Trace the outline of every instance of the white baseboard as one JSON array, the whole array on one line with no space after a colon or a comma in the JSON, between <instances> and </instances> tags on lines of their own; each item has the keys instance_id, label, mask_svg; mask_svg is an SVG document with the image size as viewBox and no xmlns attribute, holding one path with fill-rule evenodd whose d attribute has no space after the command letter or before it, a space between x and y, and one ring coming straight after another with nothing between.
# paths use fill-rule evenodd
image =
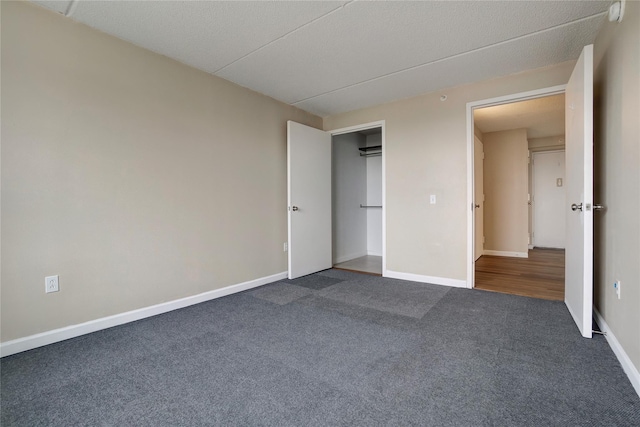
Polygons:
<instances>
[{"instance_id":1,"label":"white baseboard","mask_svg":"<svg viewBox=\"0 0 640 427\"><path fill-rule=\"evenodd\" d=\"M534 245L530 244L528 245L528 249L534 249Z\"/></svg>"},{"instance_id":2,"label":"white baseboard","mask_svg":"<svg viewBox=\"0 0 640 427\"><path fill-rule=\"evenodd\" d=\"M382 254L381 252L369 251L368 250L367 255L374 256L380 256L381 258Z\"/></svg>"},{"instance_id":3,"label":"white baseboard","mask_svg":"<svg viewBox=\"0 0 640 427\"><path fill-rule=\"evenodd\" d=\"M365 251L362 252L354 253L338 257L334 259L333 264L338 264L344 262L345 262L358 258L368 255L369 254Z\"/></svg>"},{"instance_id":4,"label":"white baseboard","mask_svg":"<svg viewBox=\"0 0 640 427\"><path fill-rule=\"evenodd\" d=\"M135 310L93 320L83 323L69 326L17 339L0 343L0 357L7 356L57 342L127 323L150 317L232 294L287 278L287 272L284 272L268 276L183 298Z\"/></svg>"},{"instance_id":5,"label":"white baseboard","mask_svg":"<svg viewBox=\"0 0 640 427\"><path fill-rule=\"evenodd\" d=\"M397 279L433 284L453 287L466 288L468 283L464 280L463 280L422 275L385 270L383 274L383 277L393 278Z\"/></svg>"},{"instance_id":6,"label":"white baseboard","mask_svg":"<svg viewBox=\"0 0 640 427\"><path fill-rule=\"evenodd\" d=\"M627 375L638 396L640 396L640 373L631 360L619 342L598 310L594 306L593 311L596 322L599 326L602 332L606 333L605 337L608 343L621 364L624 371Z\"/></svg>"},{"instance_id":7,"label":"white baseboard","mask_svg":"<svg viewBox=\"0 0 640 427\"><path fill-rule=\"evenodd\" d=\"M522 252L502 251L490 250L484 249L483 254L484 255L500 256L507 257L511 257L528 258L528 253L526 252Z\"/></svg>"}]
</instances>

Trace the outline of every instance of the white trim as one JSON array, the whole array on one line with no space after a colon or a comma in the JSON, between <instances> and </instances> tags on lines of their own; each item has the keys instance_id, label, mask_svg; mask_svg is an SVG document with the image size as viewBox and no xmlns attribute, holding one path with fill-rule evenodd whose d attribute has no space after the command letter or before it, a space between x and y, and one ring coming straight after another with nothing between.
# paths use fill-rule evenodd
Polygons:
<instances>
[{"instance_id":1,"label":"white trim","mask_svg":"<svg viewBox=\"0 0 640 427\"><path fill-rule=\"evenodd\" d=\"M457 279L446 278L430 276L420 275L409 273L398 272L389 270L383 270L384 272L383 276L385 277L403 280L426 283L446 286L462 288L468 287L466 281Z\"/></svg>"},{"instance_id":2,"label":"white trim","mask_svg":"<svg viewBox=\"0 0 640 427\"><path fill-rule=\"evenodd\" d=\"M631 360L625 351L602 316L597 309L593 306L593 312L596 322L604 334L605 332L605 337L608 343L621 364L624 371L627 375L638 396L640 396L640 373Z\"/></svg>"},{"instance_id":3,"label":"white trim","mask_svg":"<svg viewBox=\"0 0 640 427\"><path fill-rule=\"evenodd\" d=\"M336 258L333 262L334 265L337 264L345 262L358 258L363 257L368 255L369 254L366 251L355 253Z\"/></svg>"},{"instance_id":4,"label":"white trim","mask_svg":"<svg viewBox=\"0 0 640 427\"><path fill-rule=\"evenodd\" d=\"M467 278L466 282L468 288L473 288L475 283L474 235L474 210L473 206L474 194L474 169L473 165L474 153L474 133L473 109L498 105L564 93L567 85L559 85L551 87L486 99L466 103L467 137L467 246Z\"/></svg>"},{"instance_id":5,"label":"white trim","mask_svg":"<svg viewBox=\"0 0 640 427\"><path fill-rule=\"evenodd\" d=\"M483 252L483 255L500 256L505 257L509 257L528 258L528 253L526 252L521 252L503 251L489 250L485 249Z\"/></svg>"},{"instance_id":6,"label":"white trim","mask_svg":"<svg viewBox=\"0 0 640 427\"><path fill-rule=\"evenodd\" d=\"M367 255L372 256L377 256L382 257L382 253L374 251L369 251L368 250Z\"/></svg>"},{"instance_id":7,"label":"white trim","mask_svg":"<svg viewBox=\"0 0 640 427\"><path fill-rule=\"evenodd\" d=\"M386 229L386 180L386 121L384 120L372 122L327 131L333 136L375 128L381 128L382 162L382 255L382 272L386 271L386 244L387 240Z\"/></svg>"},{"instance_id":8,"label":"white trim","mask_svg":"<svg viewBox=\"0 0 640 427\"><path fill-rule=\"evenodd\" d=\"M535 246L531 244L529 244L528 247L529 250L534 249Z\"/></svg>"},{"instance_id":9,"label":"white trim","mask_svg":"<svg viewBox=\"0 0 640 427\"><path fill-rule=\"evenodd\" d=\"M3 357L94 332L168 312L232 294L250 289L287 278L287 271L268 276L187 297L147 307L97 319L86 322L57 329L5 342L0 344L0 357Z\"/></svg>"},{"instance_id":10,"label":"white trim","mask_svg":"<svg viewBox=\"0 0 640 427\"><path fill-rule=\"evenodd\" d=\"M385 120L373 122L341 128L327 131L333 136L365 130L381 127L385 126Z\"/></svg>"}]
</instances>

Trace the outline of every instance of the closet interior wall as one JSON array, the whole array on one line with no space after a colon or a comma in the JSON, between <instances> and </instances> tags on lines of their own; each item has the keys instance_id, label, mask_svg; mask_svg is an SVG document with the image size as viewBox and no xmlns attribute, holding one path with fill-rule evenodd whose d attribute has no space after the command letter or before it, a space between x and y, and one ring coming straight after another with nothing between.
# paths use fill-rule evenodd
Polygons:
<instances>
[{"instance_id":1,"label":"closet interior wall","mask_svg":"<svg viewBox=\"0 0 640 427\"><path fill-rule=\"evenodd\" d=\"M358 132L333 136L332 141L332 183L333 259L334 264L343 262L367 255L367 211L359 206L365 203L367 190L366 158L361 156L359 148L366 145L366 137Z\"/></svg>"},{"instance_id":2,"label":"closet interior wall","mask_svg":"<svg viewBox=\"0 0 640 427\"><path fill-rule=\"evenodd\" d=\"M367 147L382 146L382 133L369 131L365 133L356 132L347 134L337 135L332 138L332 149L333 219L333 263L336 264L368 255L382 256L382 157L377 149L378 155L360 149Z\"/></svg>"}]
</instances>

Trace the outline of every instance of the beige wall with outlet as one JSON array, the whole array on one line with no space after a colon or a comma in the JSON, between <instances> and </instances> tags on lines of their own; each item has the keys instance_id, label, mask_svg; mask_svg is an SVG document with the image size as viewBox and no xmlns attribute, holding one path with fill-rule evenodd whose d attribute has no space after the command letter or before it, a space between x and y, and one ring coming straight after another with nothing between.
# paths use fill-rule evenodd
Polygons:
<instances>
[{"instance_id":1,"label":"beige wall with outlet","mask_svg":"<svg viewBox=\"0 0 640 427\"><path fill-rule=\"evenodd\" d=\"M467 200L467 135L466 104L470 102L557 85L566 84L573 68L573 61L551 67L459 87L325 118L324 129L329 130L381 120L386 120L385 159L386 165L386 194L387 270L436 277L466 280L467 268ZM436 194L437 204L429 204L429 194ZM445 93L448 97L444 102L439 99Z\"/></svg>"},{"instance_id":2,"label":"beige wall with outlet","mask_svg":"<svg viewBox=\"0 0 640 427\"><path fill-rule=\"evenodd\" d=\"M288 262L282 247L287 238L286 205L286 121L290 119L320 128L322 119L90 28L30 4L2 2L2 132L2 235L1 342L193 295L286 271ZM60 292L45 294L44 277L59 274Z\"/></svg>"},{"instance_id":3,"label":"beige wall with outlet","mask_svg":"<svg viewBox=\"0 0 640 427\"><path fill-rule=\"evenodd\" d=\"M483 133L483 141L485 157L484 162L484 192L485 196L484 211L485 254L489 251L496 251L509 256L521 255L526 256L528 249L528 232L529 228L528 201L528 157L527 134L526 128L506 131Z\"/></svg>"},{"instance_id":4,"label":"beige wall with outlet","mask_svg":"<svg viewBox=\"0 0 640 427\"><path fill-rule=\"evenodd\" d=\"M628 355L636 369L640 370L640 157L640 46L640 3L627 0L625 14L622 23L605 22L596 40L594 52L596 70L595 77L595 138L595 176L600 178L595 182L595 202L606 206L606 211L594 212L595 236L595 289L594 293L595 305ZM616 280L621 280L621 299L617 298L613 285Z\"/></svg>"}]
</instances>

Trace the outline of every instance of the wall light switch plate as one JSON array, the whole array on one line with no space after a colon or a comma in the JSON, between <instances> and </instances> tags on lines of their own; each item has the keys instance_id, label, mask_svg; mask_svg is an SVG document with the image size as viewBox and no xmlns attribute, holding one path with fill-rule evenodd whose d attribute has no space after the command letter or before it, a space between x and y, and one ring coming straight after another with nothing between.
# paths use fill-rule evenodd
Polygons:
<instances>
[{"instance_id":1,"label":"wall light switch plate","mask_svg":"<svg viewBox=\"0 0 640 427\"><path fill-rule=\"evenodd\" d=\"M430 195L430 204L436 204L436 195Z\"/></svg>"},{"instance_id":2,"label":"wall light switch plate","mask_svg":"<svg viewBox=\"0 0 640 427\"><path fill-rule=\"evenodd\" d=\"M51 276L45 277L45 291L46 293L57 292L59 291L59 278L56 274L56 276Z\"/></svg>"}]
</instances>

